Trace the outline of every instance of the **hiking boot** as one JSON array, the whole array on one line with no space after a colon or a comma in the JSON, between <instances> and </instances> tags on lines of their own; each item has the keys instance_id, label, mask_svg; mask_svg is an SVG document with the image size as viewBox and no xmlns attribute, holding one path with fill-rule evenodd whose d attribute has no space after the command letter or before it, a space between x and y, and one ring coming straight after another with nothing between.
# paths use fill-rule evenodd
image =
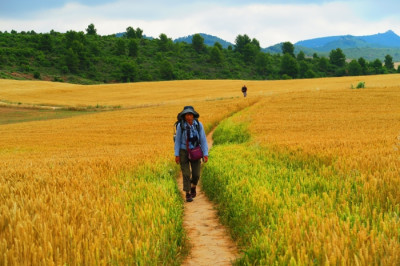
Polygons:
<instances>
[{"instance_id":1,"label":"hiking boot","mask_svg":"<svg viewBox=\"0 0 400 266\"><path fill-rule=\"evenodd\" d=\"M196 196L196 187L191 187L191 194L192 198L195 198Z\"/></svg>"},{"instance_id":2,"label":"hiking boot","mask_svg":"<svg viewBox=\"0 0 400 266\"><path fill-rule=\"evenodd\" d=\"M188 202L192 202L193 200L192 195L190 193L186 193L186 201Z\"/></svg>"}]
</instances>

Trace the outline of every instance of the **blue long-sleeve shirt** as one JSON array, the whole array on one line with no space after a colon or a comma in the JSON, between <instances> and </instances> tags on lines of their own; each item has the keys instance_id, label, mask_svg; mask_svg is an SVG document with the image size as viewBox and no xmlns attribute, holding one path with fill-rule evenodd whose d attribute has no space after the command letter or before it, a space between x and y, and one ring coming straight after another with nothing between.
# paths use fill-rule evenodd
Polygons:
<instances>
[{"instance_id":1,"label":"blue long-sleeve shirt","mask_svg":"<svg viewBox=\"0 0 400 266\"><path fill-rule=\"evenodd\" d=\"M191 126L186 122L185 121L183 127L184 125L183 135L182 132L181 126L180 122L177 126L176 133L175 144L174 148L175 156L179 156L179 150L182 149L186 150L186 142L187 136L186 129L189 125L190 129L190 137L195 137L196 135L199 140L202 151L204 156L208 156L208 146L206 137L204 129L202 124L199 120L198 122L199 126L199 132L197 132L197 128L196 125L197 121L195 120L194 120L192 125ZM192 143L189 140L189 148L192 149L194 148Z\"/></svg>"}]
</instances>

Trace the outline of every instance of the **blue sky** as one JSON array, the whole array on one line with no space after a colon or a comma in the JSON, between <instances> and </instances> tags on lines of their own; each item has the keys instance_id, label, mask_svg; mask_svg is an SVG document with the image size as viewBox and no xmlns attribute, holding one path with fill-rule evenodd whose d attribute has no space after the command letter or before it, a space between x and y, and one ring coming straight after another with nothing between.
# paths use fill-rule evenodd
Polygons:
<instances>
[{"instance_id":1,"label":"blue sky","mask_svg":"<svg viewBox=\"0 0 400 266\"><path fill-rule=\"evenodd\" d=\"M324 1L310 0L291 0L287 1L271 0L250 0L246 1L230 0L211 1L207 0L166 1L158 0L29 0L0 0L0 31L25 31L48 32L53 29L60 32L65 32L69 30L84 31L90 23L94 24L99 34L104 35L122 32L129 26L141 28L147 36L158 37L162 32L172 39L196 33L208 33L234 43L236 36L240 34L246 34L250 37L259 40L262 47L266 47L280 42L289 41L293 43L301 40L326 36L351 34L352 35L368 35L392 30L400 36L400 3L395 0L350 0L346 1L328 0Z\"/></svg>"}]
</instances>

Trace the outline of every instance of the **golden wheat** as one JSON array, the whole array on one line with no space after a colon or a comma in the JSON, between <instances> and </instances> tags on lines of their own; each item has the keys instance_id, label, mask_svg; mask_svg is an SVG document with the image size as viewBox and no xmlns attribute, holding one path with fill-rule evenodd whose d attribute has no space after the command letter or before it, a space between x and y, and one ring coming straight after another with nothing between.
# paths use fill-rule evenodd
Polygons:
<instances>
[{"instance_id":1,"label":"golden wheat","mask_svg":"<svg viewBox=\"0 0 400 266\"><path fill-rule=\"evenodd\" d=\"M179 221L179 216L170 221L166 219L169 206L159 206L159 200L173 206L173 195L167 194L177 189L173 186L166 192L162 192L172 184L161 180L159 184L146 180L138 170L144 167L155 174L168 164L159 164L163 161L173 161L173 145L172 138L173 124L177 114L184 106L193 102L184 99L173 104L93 114L65 119L31 122L0 126L0 193L1 197L0 216L0 264L82 264L139 263L146 264L155 262L170 252L169 247L158 246L172 238L173 228ZM201 120L205 125L214 124L224 117L250 103L236 99L211 99L193 104L201 115ZM41 91L40 83L32 82ZM150 88L146 93L151 97L153 93ZM135 101L135 105L144 105L144 102ZM155 170L150 165L159 165ZM157 198L153 203L148 199ZM46 84L50 89L52 84ZM174 254L180 254L178 249Z\"/></svg>"},{"instance_id":2,"label":"golden wheat","mask_svg":"<svg viewBox=\"0 0 400 266\"><path fill-rule=\"evenodd\" d=\"M40 121L0 126L0 264L73 264L150 263L143 258L158 256L164 251L153 249L161 231L167 239L171 224L153 214L167 212L163 207L153 205L146 199L159 196L166 201L174 196L160 196L159 191L172 184L164 184L160 187L141 178L137 171L143 167L155 172L169 164L159 164L173 159L172 131L177 112L185 105L193 105L201 115L200 119L208 130L226 116L257 101L256 106L243 113L241 119L250 124L250 131L257 142L267 146L274 145L277 149L297 151L304 156L308 154L320 156L340 170L344 176L353 173L364 183L365 205L372 201L380 204L379 208L389 212L391 207L399 205L400 199L396 190L398 186L399 166L399 75L281 81L187 81L88 86L55 83L0 80L0 102L11 103L58 105L70 107L102 105L107 106L121 106L128 109L57 120ZM393 255L399 248L397 242L382 241L378 236L361 231L348 233L347 225L338 224L336 216L317 221L318 226L324 226L322 231L306 235L302 231L315 213L306 206L295 214L287 213L281 223L295 221L302 225L298 231L292 231L294 238L305 243L318 254L324 254L323 249L334 250L326 260L334 264L343 254L339 254L349 235L357 236L360 253L354 261L367 262L374 257L372 245ZM395 234L399 222L381 219L381 231L391 237ZM335 232L332 246L319 247L325 231ZM250 90L247 100L242 98L240 89L244 82ZM366 90L350 90L351 85L365 81ZM298 257L306 262L304 250L297 249ZM132 202L139 202L132 213ZM150 168L152 164L159 165L157 169ZM394 261L387 257L388 264ZM281 231L282 236L290 232ZM131 180L136 173L137 180ZM363 241L371 244L363 246ZM296 226L289 224L284 228Z\"/></svg>"},{"instance_id":3,"label":"golden wheat","mask_svg":"<svg viewBox=\"0 0 400 266\"><path fill-rule=\"evenodd\" d=\"M263 98L254 106L233 117L231 121L248 125L255 148L248 144L227 149L221 148L221 155L216 165L208 165L212 178L219 179L212 184L228 184L219 191L228 195L220 202L232 200L229 195L238 195L228 212L234 224L241 217L251 224L248 230L261 227L254 237L245 235L246 244L255 248L246 252L250 264L314 264L352 264L371 265L375 264L396 265L400 262L399 222L400 196L398 189L400 185L400 156L399 147L400 122L400 75L392 75L387 77L379 76L376 81L370 80L364 90L353 90L343 86L343 82L351 79L325 79L324 88L276 93ZM309 80L308 88L313 88L320 80L315 83ZM227 158L231 153L240 159ZM276 164L268 165L272 160L278 160ZM247 232L239 226L236 230ZM221 164L222 171L215 170ZM238 217L233 214L236 205L236 210ZM268 154L271 149L276 153Z\"/></svg>"},{"instance_id":4,"label":"golden wheat","mask_svg":"<svg viewBox=\"0 0 400 266\"><path fill-rule=\"evenodd\" d=\"M373 186L374 190L369 190L368 194L372 198L379 198L382 204L388 200L394 203L400 204L400 194L395 190L400 184L398 177L400 169L400 155L397 142L400 131L399 125L400 119L400 87L388 86L382 80L381 87L370 87L360 90L338 89L303 92L294 92L267 98L260 102L256 108L251 110L250 116L252 120L251 129L261 143L272 144L293 150L300 150L306 154L312 154L327 158L335 163L338 169L342 169L346 173L353 171L360 171L366 182L366 186ZM387 83L392 84L394 77L399 78L399 76L392 76Z\"/></svg>"}]
</instances>

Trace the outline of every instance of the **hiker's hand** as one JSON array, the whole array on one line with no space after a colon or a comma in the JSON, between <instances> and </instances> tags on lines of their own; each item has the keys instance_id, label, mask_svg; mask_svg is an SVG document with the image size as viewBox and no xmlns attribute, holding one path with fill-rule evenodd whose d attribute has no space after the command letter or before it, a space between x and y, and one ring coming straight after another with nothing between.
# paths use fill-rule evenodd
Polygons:
<instances>
[{"instance_id":1,"label":"hiker's hand","mask_svg":"<svg viewBox=\"0 0 400 266\"><path fill-rule=\"evenodd\" d=\"M179 164L180 162L180 158L181 157L177 156L175 158L176 163Z\"/></svg>"},{"instance_id":2,"label":"hiker's hand","mask_svg":"<svg viewBox=\"0 0 400 266\"><path fill-rule=\"evenodd\" d=\"M204 163L207 163L208 161L208 156L204 156Z\"/></svg>"}]
</instances>

